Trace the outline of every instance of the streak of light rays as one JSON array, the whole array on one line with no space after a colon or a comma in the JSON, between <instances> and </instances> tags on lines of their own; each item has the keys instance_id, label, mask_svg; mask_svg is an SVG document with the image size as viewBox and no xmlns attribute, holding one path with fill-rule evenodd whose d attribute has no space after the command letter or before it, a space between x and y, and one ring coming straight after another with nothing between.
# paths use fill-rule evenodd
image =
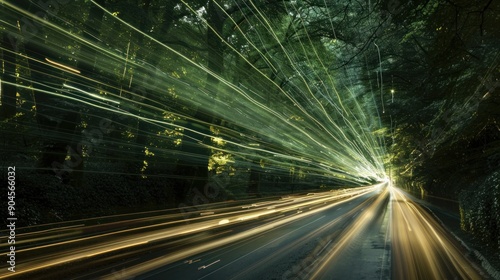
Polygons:
<instances>
[{"instance_id":1,"label":"streak of light rays","mask_svg":"<svg viewBox=\"0 0 500 280\"><path fill-rule=\"evenodd\" d=\"M83 37L73 32L69 32L65 29L49 21L42 19L7 2L3 2L5 6L24 16L36 21L36 23L44 26L55 32L56 33L50 33L54 36L57 35L63 37L64 41L75 41L89 47L95 52L99 53L100 58L99 67L103 68L108 71L113 68L112 64L126 60L120 54L103 47L90 42ZM38 63L56 68L68 73L75 74L80 78L97 85L102 85L110 88L110 85L100 80L96 80L79 74L79 71L67 65L63 65L59 63L49 63L50 59L46 57L46 61L38 61ZM128 63L139 69L143 75L157 74L150 66L142 61L128 61ZM41 36L41 32L32 34L33 38L29 38L32 40L37 37L40 41L45 39ZM125 90L123 91L137 98L137 93ZM121 88L118 86L111 86L111 89L118 92ZM150 78L146 78L142 80L146 85L152 79ZM27 59L33 60L35 59L21 54L20 55ZM162 103L150 99L148 100L159 105ZM170 79L166 74L160 78L166 79ZM135 102L141 106L148 106L147 104ZM169 80L170 83L176 84L176 80ZM94 64L94 61L85 61L88 63ZM11 51L2 48L2 51ZM59 47L58 51L63 50Z\"/></svg>"},{"instance_id":2,"label":"streak of light rays","mask_svg":"<svg viewBox=\"0 0 500 280\"><path fill-rule=\"evenodd\" d=\"M36 90L55 96L61 97L95 107L104 110L132 117L154 124L160 125L160 127L170 126L172 128L180 128L191 131L203 137L209 137L212 135L203 134L198 131L177 124L144 117L111 107L103 101L118 103L118 101L111 100L95 94L90 93L72 86L64 85L64 87L75 90L79 92L82 92L94 98L92 99L79 96L74 97L66 95L68 92L58 93L59 89L47 87L53 91L50 91L38 89ZM238 147L242 147L246 150L251 150L260 152L281 158L285 158L301 162L305 160L304 159L297 157L284 154L274 151L262 148L258 148L247 145L234 142L230 140L224 140L228 143ZM214 146L207 146L212 149L232 153L236 155L243 155L252 156L252 153L244 152L239 152L235 150L224 149ZM279 160L275 160L269 159L277 164L282 162ZM27 86L18 86L20 88L31 89ZM355 177L353 177L351 182L355 182ZM335 172L330 172L330 174L335 174ZM35 86L38 83L34 82ZM182 117L188 117L180 115ZM193 140L197 140L194 137ZM306 159L305 162L309 162Z\"/></svg>"},{"instance_id":3,"label":"streak of light rays","mask_svg":"<svg viewBox=\"0 0 500 280\"><path fill-rule=\"evenodd\" d=\"M320 107L324 113L324 114L328 119L335 127L337 129L342 133L342 131L335 123L330 117L321 103L312 92L312 91L308 86L308 82L304 80L304 83L307 87L307 91L310 95L316 102L314 104ZM328 73L328 71L322 62L322 60L319 56L309 35L305 26L304 20L301 17L300 20L307 38L317 60L320 63L324 73ZM347 111L342 104L341 99L340 101L340 96L336 88L331 75L327 74L328 79L329 83L334 91L335 91L344 110L347 114ZM367 119L360 107L358 102L356 102L356 107L358 108L358 112L363 116L363 119ZM346 121L353 130L351 131L356 132L354 128L351 123L347 118L343 116L344 121ZM304 44L300 43L306 56L306 59L310 62L309 56L307 54L308 53L304 48ZM323 86L326 92L330 92L326 87L324 82L320 79ZM344 139L348 141L352 144L349 140L349 138L344 135ZM295 5L292 5L297 13L300 13L295 7ZM304 72L299 69L295 68L297 72ZM272 27L267 29L272 32ZM291 61L291 65L295 65L295 63ZM345 88L349 91L351 90L347 87ZM321 89L317 91L321 93ZM354 114L355 119L357 119ZM300 75L301 77L304 75Z\"/></svg>"},{"instance_id":4,"label":"streak of light rays","mask_svg":"<svg viewBox=\"0 0 500 280\"><path fill-rule=\"evenodd\" d=\"M444 279L452 275L461 279L478 279L482 278L470 262L458 248L453 237L449 235L445 229L420 206L412 202L410 198L402 191L395 187L391 187L392 204L396 203L400 207L393 207L393 216L392 220L393 228L393 253L397 258L393 263L393 268L394 274L399 278L406 278L411 275L419 275L424 278ZM403 225L405 224L411 224L411 230ZM446 263L451 265L444 265Z\"/></svg>"},{"instance_id":5,"label":"streak of light rays","mask_svg":"<svg viewBox=\"0 0 500 280\"><path fill-rule=\"evenodd\" d=\"M48 231L51 234L55 234L58 238L64 233L68 231L76 231L76 235L84 232L91 233L101 228L111 228L127 224L129 228L137 223L142 223L146 222L150 225L121 230L94 235L77 239L24 249L18 250L20 253L28 251L37 250L41 248L58 246L99 237L114 235L127 232L131 232L144 229L152 229L165 226L176 225L182 225L186 222L208 225L212 224L220 219L225 219L233 223L240 221L257 218L261 216L277 212L286 212L298 209L310 207L316 204L321 204L347 197L360 195L373 190L377 187L361 187L344 191L339 191L315 194L302 197L291 197L273 201L255 203L248 205L218 208L210 208L210 218L203 217L207 214L206 210L199 210L194 213L200 216L186 219L183 214L171 214L127 220L92 226L78 225L63 227ZM30 238L29 236L35 236L47 233L47 231L38 231L24 234L21 234L27 242L35 242L39 237ZM186 233L194 231L188 227L184 227L176 232ZM161 221L166 219L170 221L164 222ZM129 216L129 214L123 216Z\"/></svg>"},{"instance_id":6,"label":"streak of light rays","mask_svg":"<svg viewBox=\"0 0 500 280\"><path fill-rule=\"evenodd\" d=\"M324 222L321 226L311 229L309 233L296 240L291 243L281 244L277 250L272 252L269 256L247 267L233 278L242 278L240 276L250 272L261 265L265 265L267 261L273 258L278 258L286 254L286 252L293 252L307 240L322 240L319 244L308 257L305 257L300 270L291 269L284 275L287 275L286 279L309 279L309 274L324 262L331 252L338 249L339 244L345 239L349 242L360 232L356 232L345 237L344 233L347 229L332 231L332 226L356 218L360 211L370 212L364 219L357 218L353 224L360 226L357 229L361 231L365 225L370 223L370 219L373 217L380 207L384 207L386 199L388 195L386 188L382 190L383 184L381 184L376 191L378 197L383 196L382 201L379 199L373 201L369 199L364 201L348 212L341 215L332 220Z\"/></svg>"},{"instance_id":7,"label":"streak of light rays","mask_svg":"<svg viewBox=\"0 0 500 280\"><path fill-rule=\"evenodd\" d=\"M220 247L231 243L240 241L251 236L253 236L278 227L296 220L327 209L337 205L351 200L356 198L356 196L338 203L334 203L292 216L286 216L258 227L236 234L232 236L210 242L210 243L192 247L177 253L162 256L162 257L140 264L127 268L123 271L128 275L139 275L146 272L177 261L182 260L212 249L220 248ZM104 279L113 279L111 274L110 276L101 278Z\"/></svg>"},{"instance_id":8,"label":"streak of light rays","mask_svg":"<svg viewBox=\"0 0 500 280\"><path fill-rule=\"evenodd\" d=\"M106 100L101 97L97 98L101 100L96 101L95 99L83 98L80 96L75 97L67 95L58 92L59 90L58 88L50 87L44 84L44 88L51 89L50 91L37 88L36 91L42 92L49 95L56 96L66 99L85 104L99 109L116 113L123 114L124 112L114 107L110 107L108 104L103 101L109 101L111 100ZM16 85L18 88L30 90L31 88L30 86L26 86L12 83L7 84ZM130 113L126 113L127 115L131 115ZM6 83L8 82L3 82Z\"/></svg>"},{"instance_id":9,"label":"streak of light rays","mask_svg":"<svg viewBox=\"0 0 500 280\"><path fill-rule=\"evenodd\" d=\"M40 64L51 68L55 70L61 70L67 73L74 75L78 77L78 79L82 79L90 83L98 85L104 85L109 89L104 92L116 98L125 99L115 94L114 95L113 90L119 91L119 87L114 87L107 84L102 81L90 78L86 76L80 75L79 70L72 68L72 67L51 61L49 58L45 58L45 61L40 61L34 58L27 56L23 54L18 54L22 57L31 61L35 61ZM39 72L39 74L48 75L52 79L57 80L61 80L61 84L66 83L68 79L58 76L54 75L54 73L41 73L37 70L31 69L28 70ZM35 86L36 84L42 87L47 86L47 83L42 83L38 81L33 81L29 79L21 77L17 79L21 79L31 83ZM141 106L148 107L151 109L158 109L158 108L145 103L136 101L135 104L137 106ZM95 94L88 93L81 89L75 87L71 87L71 88L95 97L100 98ZM132 91L122 90L135 98L138 96L138 95ZM88 85L84 85L81 81L71 81L71 83L76 83L83 87L88 87ZM75 35L71 35L70 39L74 39L76 40L81 38ZM102 48L98 48L94 51L98 51L100 54L104 53ZM151 99L147 99L150 101L159 105L162 104L157 101ZM1 49L2 51L13 52L2 47ZM108 100L108 101L119 104L119 101L112 100ZM60 89L54 87L52 88L56 91ZM148 69L143 68L142 70L148 72ZM99 91L95 86L95 91ZM65 97L60 95L59 97Z\"/></svg>"},{"instance_id":10,"label":"streak of light rays","mask_svg":"<svg viewBox=\"0 0 500 280\"><path fill-rule=\"evenodd\" d=\"M369 128L370 126L367 121L368 117L363 113L363 109L358 102L354 102L358 112L361 112L361 118L357 118L357 114L353 114L352 116L358 125L356 129L348 119L344 118L347 124L351 129L350 131L354 133L354 137L363 137L364 139L354 143L361 154L363 149L358 145L361 145L366 151L370 152L368 156L376 157L373 159L380 169L383 169L383 164L379 161L377 159L383 158L383 153L381 153L381 150L377 149L377 143L375 139L372 134L368 134L365 130ZM351 88L350 90L347 86L346 89L347 91L351 92ZM358 130L362 130L362 133L358 132Z\"/></svg>"},{"instance_id":11,"label":"streak of light rays","mask_svg":"<svg viewBox=\"0 0 500 280\"><path fill-rule=\"evenodd\" d=\"M247 100L251 101L253 105L257 105L257 106L271 114L271 116L266 115L261 117L263 120L260 122L265 123L266 120L274 118L272 116L277 117L287 124L289 126L293 127L303 135L305 135L312 141L316 143L321 145L317 140L308 133L294 124L285 119L281 114L274 110L270 108L266 107L252 98L247 94L239 89L235 87L220 77L210 72L210 74L216 76L219 80L238 92L239 93L247 98ZM197 65L196 66L200 67L205 71L209 71L202 66ZM226 110L214 110L214 112L223 112ZM168 48L167 46L153 39L155 41L165 47ZM251 110L249 111L256 110L252 108L248 108L247 104L246 107ZM246 127L246 121L241 125ZM256 115L261 116L262 112ZM189 60L189 59L181 55L185 59ZM255 127L250 128L255 130ZM142 35L147 36L146 33ZM138 32L141 31L134 29ZM343 143L340 140L339 143ZM274 137L269 137L272 138Z\"/></svg>"},{"instance_id":12,"label":"streak of light rays","mask_svg":"<svg viewBox=\"0 0 500 280\"><path fill-rule=\"evenodd\" d=\"M322 105L312 92L308 84L304 77L301 73L302 71L296 67L295 68L295 63L290 56L290 55L283 45L282 45L277 36L273 31L266 19L260 13L257 7L254 6L253 2L250 1L256 10L262 18L262 22L266 22L266 29L271 32L274 36L278 44L294 69L299 75L307 89L307 92L311 95L313 99L317 101L316 103L312 103L322 108L322 110L330 121L344 137L344 139L349 140L338 126L333 121ZM282 93L296 105L308 118L312 120L318 125L326 131L334 139L340 144L344 144L337 137L330 133L328 129L318 120L314 117L292 96L278 86L275 82L271 80L263 73L252 65L253 67L274 85L278 88L278 90ZM261 56L265 58L261 51L252 44L252 45ZM233 50L239 55L246 60L246 59L239 51ZM242 30L238 28L238 29L245 38L246 38ZM220 38L229 46L231 47L229 43ZM235 25L237 25L231 17L228 19L232 20ZM217 5L221 8L219 4ZM228 14L225 15L229 16Z\"/></svg>"},{"instance_id":13,"label":"streak of light rays","mask_svg":"<svg viewBox=\"0 0 500 280\"><path fill-rule=\"evenodd\" d=\"M312 48L316 57L320 63L325 73L327 72L326 68L323 64L319 56L307 31L304 20L301 17L299 20L301 21L304 28L304 31L309 42L309 44L314 48ZM366 120L366 116L360 106L359 102L355 102L356 109L358 109L356 113L360 115L365 122L363 125L360 124L358 118L355 113L353 116L356 121L359 125L359 128L367 127ZM352 124L350 120L343 116L344 121L346 122L351 129L350 132L355 132L355 137L359 137L359 134ZM327 75L329 81L334 91L337 92L338 97L338 92L335 87L331 75ZM369 136L365 133L363 133L366 138L370 138L372 143L374 144L373 137L366 137ZM294 4L292 5L295 9L295 13L299 13ZM367 146L367 151L373 151ZM351 92L351 90L346 86L347 91ZM323 108L320 102L318 102L319 106ZM362 145L367 145L362 141L361 141ZM309 59L308 56L305 57ZM325 84L323 82L320 84ZM321 90L318 91L321 93Z\"/></svg>"},{"instance_id":14,"label":"streak of light rays","mask_svg":"<svg viewBox=\"0 0 500 280\"><path fill-rule=\"evenodd\" d=\"M121 102L106 98L103 96L97 95L75 87L67 84L63 84L63 87L66 88L74 90L78 92L83 93L96 99L100 99L103 101L109 102L117 104L121 104L119 103Z\"/></svg>"},{"instance_id":15,"label":"streak of light rays","mask_svg":"<svg viewBox=\"0 0 500 280\"><path fill-rule=\"evenodd\" d=\"M25 256L29 253L35 257L31 259L26 259L16 267L19 274L27 273L111 252L146 244L179 236L190 235L221 227L229 227L242 221L264 217L274 214L279 216L283 213L296 212L300 209L312 209L273 220L257 227L224 239L214 241L204 245L174 253L165 257L161 263L165 263L221 246L240 239L254 235L295 220L318 212L342 203L345 203L367 193L378 190L378 186L371 186L340 191L314 194L301 197L290 197L279 200L253 203L249 207L239 206L216 208L210 209L209 214L206 209L197 211L198 216L185 219L170 220L177 215L173 215L139 218L132 220L119 221L114 223L90 226L80 226L82 221L78 225L59 229L54 232L29 233L31 242L42 241L37 239L48 234L54 234L55 242L18 250L16 253ZM88 236L82 236L78 234L73 238L61 241L60 239L66 233L75 232L87 232ZM0 275L0 279L7 277L4 270Z\"/></svg>"},{"instance_id":16,"label":"streak of light rays","mask_svg":"<svg viewBox=\"0 0 500 280\"><path fill-rule=\"evenodd\" d=\"M400 203L397 203L397 204L399 208L400 212L399 212L403 218L404 221L408 230L409 231L411 232L412 230L409 222L408 219L404 213ZM393 187L390 188L391 194L391 198L392 200L397 202L398 201L397 196L397 189ZM402 199L406 204L407 202L405 197L402 197Z\"/></svg>"},{"instance_id":17,"label":"streak of light rays","mask_svg":"<svg viewBox=\"0 0 500 280\"><path fill-rule=\"evenodd\" d=\"M349 243L357 237L370 222L376 213L388 205L386 202L389 196L389 192L388 188L378 189L379 194L371 204L367 206L361 211L359 208L355 210L361 213L355 218L357 219L344 230L339 238L325 253L315 265L315 269L311 270L309 279L318 279L328 268L330 263L341 257L342 251L346 249Z\"/></svg>"},{"instance_id":18,"label":"streak of light rays","mask_svg":"<svg viewBox=\"0 0 500 280\"><path fill-rule=\"evenodd\" d=\"M21 10L6 2L9 8L42 24L63 39L72 40L89 47L106 59L100 59L99 67L108 72L113 72L113 65L126 61L127 65L135 68L136 75L134 79L142 80L145 89L152 91L174 85L178 91L184 93L180 98L188 104L194 104L199 107L205 104L211 104L210 113L216 116L223 116L228 119L234 119L237 124L265 137L267 142L280 144L281 149L259 148L248 146L243 138L241 143L232 142L233 146L253 151L263 152L271 157L278 156L300 161L302 157L321 163L336 162L335 168L353 173L352 180L356 178L358 172L365 179L383 177L383 167L378 150L374 148L368 133L363 137L357 136L364 131L357 128L342 113L340 117L346 120L347 129L342 128L333 120L309 86L303 70L294 65L296 61L291 52L281 45L282 49L290 64L298 74L297 77L306 88L305 97L321 108L318 112L307 110L298 102L296 98L273 82L274 87L296 105L284 112L279 109L264 105L246 90L240 88L174 49L116 17L111 17L131 30L157 44L170 53L181 59L194 68L214 76L227 87L218 93L221 97L216 99L199 87L195 77L187 77L183 80L174 78L166 73L158 73L152 66L139 61L133 61L110 49L93 44L76 33L70 33L62 27ZM50 93L69 100L83 103L106 111L128 116L160 126L167 126L171 128L187 128L176 123L160 121L156 112L171 111L173 108L166 108L161 99L154 97L142 97L130 90L123 90L136 98L129 99L119 95L121 87L77 74L73 71L63 70L79 79L75 82L66 82L65 85L72 87L64 95L57 92ZM279 38L266 18L258 8L254 10L272 37L279 43ZM297 113L306 120L302 123L291 121L289 116ZM106 98L100 100L91 94L100 91L106 92ZM93 91L83 84L80 79L97 84ZM137 77L150 75L155 75L156 83L152 84L145 82L151 79ZM232 96L233 104L223 101L222 95ZM190 120L188 114L178 113L176 116ZM248 36L240 29L246 41L253 44ZM77 92L85 94L86 98L76 96ZM258 71L263 78L268 79L264 72ZM233 51L245 59L245 57L234 48ZM274 119L275 125L264 125ZM193 131L201 136L210 137L197 131ZM361 166L355 171L351 166ZM119 102L120 109L114 108L112 102L117 108ZM110 16L110 12L101 7ZM330 80L331 76L325 73Z\"/></svg>"},{"instance_id":19,"label":"streak of light rays","mask_svg":"<svg viewBox=\"0 0 500 280\"><path fill-rule=\"evenodd\" d=\"M278 86L274 81L270 80L270 82L276 86L279 90L282 93L295 103L302 113L312 120L334 139L336 140L339 145L344 146L344 148L348 149L352 146L356 147L335 122L330 117L322 105L313 93L303 75L299 75L307 89L307 91L314 100L316 100L316 106L320 107L324 113L324 115L343 137L341 141L334 135L318 120L307 112L303 107L296 103L296 100ZM273 30L270 24L265 17L251 0L250 3L253 7L252 11L259 15L259 20L263 23L265 23L265 27L273 36L292 66L298 73L302 72L295 65L295 61L293 61L285 47L281 44L280 40ZM267 76L246 60L246 57L236 50L232 45L219 35L217 35L224 43L246 61L247 61L250 66L255 68L255 70L262 74L263 77L269 80ZM226 15L233 23L243 36L249 41L250 41L232 18L226 12ZM364 156L358 152L359 153L351 153L351 156L354 156L361 160L366 160ZM327 72L326 68L322 63L313 45L314 53L322 65L325 72ZM208 28L211 28L214 32L216 34L215 30L208 24L208 22L198 15L201 20L204 21ZM262 57L266 58L252 42L251 44ZM192 12L196 14L194 9L185 2L184 3ZM225 14L225 11L221 5L215 1L214 2ZM334 86L333 88L337 93L337 94L342 106L343 106L338 93ZM334 85L330 75L328 75L331 84ZM377 164L377 169L383 165L379 162ZM349 120L344 117L345 120L353 127ZM344 144L345 142L350 143L350 146ZM372 158L378 161L379 157ZM310 37L308 37L311 44L312 44ZM360 113L364 113L361 109ZM364 146L368 149L370 147ZM344 111L347 112L344 107Z\"/></svg>"},{"instance_id":20,"label":"streak of light rays","mask_svg":"<svg viewBox=\"0 0 500 280\"><path fill-rule=\"evenodd\" d=\"M115 221L127 221L127 223L134 221L141 221L145 220L150 221L155 221L158 219L169 219L174 220L183 218L183 214L177 213L177 209L169 209L165 210L157 210L124 214L112 215L101 217L97 217L78 220L52 223L18 228L21 231L30 231L25 233L19 233L19 235L24 236L36 235L42 233L58 231L64 231L70 228L74 229L75 227L84 226L88 226L88 223L95 224L99 226L102 224L110 225ZM217 202L204 205L198 205L197 208L208 209L219 209L216 211L229 211L232 209L238 209L242 207L238 206L232 207L226 205L230 202ZM272 202L260 202L257 204L253 203L252 204L253 199L244 199L238 202L238 205L248 203L252 203L249 207L254 207L258 205L266 205L290 201L301 196L287 196ZM31 232L31 229L46 228ZM180 207L181 211L184 208Z\"/></svg>"},{"instance_id":21,"label":"streak of light rays","mask_svg":"<svg viewBox=\"0 0 500 280\"><path fill-rule=\"evenodd\" d=\"M56 62L51 60L47 58L44 59L49 63L54 65L59 68L65 70L63 71L68 71L76 74L80 74L81 72L77 69L70 67L61 63Z\"/></svg>"},{"instance_id":22,"label":"streak of light rays","mask_svg":"<svg viewBox=\"0 0 500 280\"><path fill-rule=\"evenodd\" d=\"M6 0L1 3L6 7L25 17L35 21L37 25L42 25L46 28L49 28L57 33L54 33L60 35L71 40L75 40L86 45L91 47L94 51L98 51L100 54L104 54L109 57L119 61L123 59L121 56L105 48L97 46L93 43L80 36L69 32L62 27L42 18L35 14L33 14L7 2ZM41 33L39 29L35 29L32 34L26 34L26 36L33 36L27 39L31 40L38 37L38 39L44 40Z\"/></svg>"},{"instance_id":23,"label":"streak of light rays","mask_svg":"<svg viewBox=\"0 0 500 280\"><path fill-rule=\"evenodd\" d=\"M296 161L301 162L311 162L311 161L295 156L285 154L271 150L263 148L259 148L250 146L245 144L241 144L230 140L225 140L228 144L232 144L236 147L242 147L247 151L261 152L268 155L281 158L285 158ZM198 131L183 126L178 123L172 123L168 122L160 121L156 119L148 118L136 115L129 113L125 113L126 115L135 117L151 124L155 124L161 126L159 127L169 126L172 128L181 128L185 130L190 130L190 131L203 137L209 137L212 135L203 134ZM243 155L251 156L254 154L247 152L240 152L235 149L224 149L219 147L213 146L207 146L212 149L229 153L242 156ZM334 169L330 169L328 174L339 174ZM284 164L279 160L273 160L272 158L267 160L280 164L278 163ZM70 86L65 86L69 88L75 89L81 92L85 92L83 90ZM355 176L353 176L349 181L355 182ZM355 160L352 160L352 165L357 164ZM364 170L365 174L369 174L369 170ZM179 115L179 117L183 117L187 118L189 117L183 115ZM48 92L55 95L59 95L58 93ZM95 94L86 93L92 96L95 96ZM82 100L84 99L73 99L76 101ZM289 136L290 139L293 139L293 136ZM98 96L97 96L99 99L104 99ZM113 112L117 112L116 111L112 109ZM233 133L237 133L234 130ZM194 137L193 140L197 140ZM318 171L320 170L316 169Z\"/></svg>"},{"instance_id":24,"label":"streak of light rays","mask_svg":"<svg viewBox=\"0 0 500 280\"><path fill-rule=\"evenodd\" d=\"M299 21L301 22L304 32L305 33L315 57L320 64L323 70L327 75L329 84L332 86L332 89L335 93L339 102L339 103L343 110L343 113L349 114L349 113L344 106L342 100L333 80L331 75L328 74L328 71L318 53L307 31L306 24L303 18L299 16ZM312 97L313 97L317 104L322 110L330 121L331 123L335 123L329 116L325 109L319 100L314 95L310 89L309 92ZM290 6L292 6L297 14L301 13L297 9L294 3ZM309 53L304 49L304 44L300 43L300 44L305 54ZM324 83L322 83L323 87L325 88L326 92L329 92ZM307 60L310 62L309 56L306 55ZM297 40L301 41L300 36ZM293 24L291 28L294 28Z\"/></svg>"}]
</instances>

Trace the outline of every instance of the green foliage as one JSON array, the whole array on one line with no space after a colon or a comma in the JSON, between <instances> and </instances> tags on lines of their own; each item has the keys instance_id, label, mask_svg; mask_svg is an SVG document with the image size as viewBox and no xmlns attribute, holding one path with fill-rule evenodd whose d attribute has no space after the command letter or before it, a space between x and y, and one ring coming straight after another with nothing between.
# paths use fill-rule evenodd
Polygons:
<instances>
[{"instance_id":1,"label":"green foliage","mask_svg":"<svg viewBox=\"0 0 500 280\"><path fill-rule=\"evenodd\" d=\"M394 127L386 137L390 154L388 158L398 185L411 191L460 201L461 228L473 235L479 243L488 247L498 260L500 245L500 224L499 155L500 143L498 89L499 68L497 58L499 39L498 33L499 17L493 12L499 9L498 3L460 1L429 1L419 4L412 2L404 4L392 18L392 23L381 47L390 50L390 68L384 73L384 78L391 77L391 86L398 93L387 107L388 116L383 117L384 123Z\"/></svg>"},{"instance_id":2,"label":"green foliage","mask_svg":"<svg viewBox=\"0 0 500 280\"><path fill-rule=\"evenodd\" d=\"M471 233L479 240L486 245L493 251L500 252L500 172L498 171L493 173L484 180L474 184L468 189L461 192L460 197L461 228L466 231Z\"/></svg>"}]
</instances>

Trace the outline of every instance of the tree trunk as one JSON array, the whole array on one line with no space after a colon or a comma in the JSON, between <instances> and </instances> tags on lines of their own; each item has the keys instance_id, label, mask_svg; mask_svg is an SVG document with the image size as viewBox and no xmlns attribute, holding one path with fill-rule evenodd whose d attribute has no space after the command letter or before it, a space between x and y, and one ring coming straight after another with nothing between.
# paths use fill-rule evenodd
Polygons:
<instances>
[{"instance_id":1,"label":"tree trunk","mask_svg":"<svg viewBox=\"0 0 500 280\"><path fill-rule=\"evenodd\" d=\"M16 97L17 89L15 83L16 83L16 79L15 75L16 71L16 58L15 51L10 41L9 33L5 31L2 34L2 43L1 43L3 63L4 68L1 74L1 110L0 119L7 119L13 117L16 113Z\"/></svg>"},{"instance_id":2,"label":"tree trunk","mask_svg":"<svg viewBox=\"0 0 500 280\"><path fill-rule=\"evenodd\" d=\"M71 170L69 176L64 177L64 182L72 185L78 188L83 186L82 182L83 178L85 162L81 145L83 143L81 135L76 127L81 121L80 108L75 104L72 111L65 114L65 121L61 124L61 128L73 134L72 140L66 147L70 159L65 162L66 167L70 166ZM99 38L101 25L104 14L104 11L95 5L91 5L89 15L84 24L84 30L82 37L95 45L99 44L97 38ZM97 78L95 66L96 58L98 53L87 44L82 44L80 53L76 68L80 71L81 75L90 78ZM106 4L104 0L95 1L100 5ZM88 87L89 91L93 91L90 85Z\"/></svg>"},{"instance_id":3,"label":"tree trunk","mask_svg":"<svg viewBox=\"0 0 500 280\"><path fill-rule=\"evenodd\" d=\"M178 177L175 189L177 200L184 201L190 196L190 192L200 193L204 193L204 187L208 181L208 161L211 155L211 149L206 147L204 144L210 144L210 139L190 130L194 130L206 135L210 135L210 130L205 124L198 125L189 121L185 127L180 154L175 173ZM223 47L221 39L224 22L226 18L224 13L220 9L213 1L209 1L207 11L208 16L207 20L209 27L207 31L207 42L208 48L207 61L208 61L207 68L215 75L207 74L206 90L216 97L219 83L217 76L221 75L224 67L223 62ZM203 112L202 108L198 108L194 118L202 122L210 124L218 122L209 115ZM210 104L205 105L210 106Z\"/></svg>"},{"instance_id":4,"label":"tree trunk","mask_svg":"<svg viewBox=\"0 0 500 280\"><path fill-rule=\"evenodd\" d=\"M255 159L252 162L249 179L249 182L247 190L248 195L253 196L260 197L259 187L260 177L260 173L258 169L260 169L260 164L259 160Z\"/></svg>"},{"instance_id":5,"label":"tree trunk","mask_svg":"<svg viewBox=\"0 0 500 280\"><path fill-rule=\"evenodd\" d=\"M146 122L138 119L137 128L136 149L134 153L138 154L137 159L139 160L132 162L130 168L132 173L139 172L144 164L145 156L145 147L149 146L148 139L148 132L150 129L150 125ZM139 101L147 105L154 105L146 98L151 95L151 92L141 85L150 79L143 78L147 75L142 75L137 83L132 84L131 92L138 95L142 100ZM151 6L151 0L143 0L142 15L139 25L139 30L145 31L151 28L148 24L148 17ZM141 48L137 55L137 61L143 61L149 56L144 49L144 36L140 36L136 44L140 48ZM164 21L162 30L167 31L170 23L166 21ZM156 58L156 63L153 63L153 67L156 67L160 61ZM144 108L144 106L140 106L139 109L141 112ZM139 115L146 117L143 113L139 112Z\"/></svg>"},{"instance_id":6,"label":"tree trunk","mask_svg":"<svg viewBox=\"0 0 500 280\"><path fill-rule=\"evenodd\" d=\"M104 15L104 11L97 6L92 4L89 11L89 15L84 24L85 28L82 37L95 45L100 44L96 38L100 38L100 31L102 24L102 20ZM77 64L77 67L80 71L82 76L89 77L96 77L96 72L95 66L97 55L96 57L97 52L88 44L81 45L80 57ZM104 6L105 4L105 0L98 0L96 1L99 5Z\"/></svg>"},{"instance_id":7,"label":"tree trunk","mask_svg":"<svg viewBox=\"0 0 500 280\"><path fill-rule=\"evenodd\" d=\"M180 202L184 202L191 195L193 195L196 190L202 193L204 192L204 186L206 185L208 178L208 163L211 152L211 150L204 146L209 144L210 139L200 134L210 135L210 130L204 125L199 125L189 121L184 125L184 129L181 148L179 152L178 160L175 172L175 176L177 177L174 190L177 198Z\"/></svg>"},{"instance_id":8,"label":"tree trunk","mask_svg":"<svg viewBox=\"0 0 500 280\"><path fill-rule=\"evenodd\" d=\"M77 106L62 98L52 95L62 87L64 72L54 66L50 66L47 59L54 61L62 61L60 53L64 53L61 47L50 43L50 34L45 31L42 24L34 21L27 21L20 20L25 52L28 58L28 62L36 105L36 117L39 127L40 136L43 141L42 153L38 163L39 172L52 174L67 182L72 172L77 170L82 161L82 157L74 153L68 154L71 144L75 142L75 129L80 120L80 116ZM18 1L22 3L16 3L20 8L27 9L30 13L43 16L46 12L35 5L30 5L28 1ZM65 158L69 155L70 159Z\"/></svg>"},{"instance_id":9,"label":"tree trunk","mask_svg":"<svg viewBox=\"0 0 500 280\"><path fill-rule=\"evenodd\" d=\"M207 31L207 37L208 53L207 57L208 63L208 69L214 73L214 74L219 75L222 73L224 67L223 58L223 44L221 38L222 36L223 26L226 16L214 2L215 1L209 1L207 13L208 17L207 19L209 27ZM219 83L217 77L209 74L207 77L207 84L208 90L212 91L214 95L217 94L216 89Z\"/></svg>"}]
</instances>

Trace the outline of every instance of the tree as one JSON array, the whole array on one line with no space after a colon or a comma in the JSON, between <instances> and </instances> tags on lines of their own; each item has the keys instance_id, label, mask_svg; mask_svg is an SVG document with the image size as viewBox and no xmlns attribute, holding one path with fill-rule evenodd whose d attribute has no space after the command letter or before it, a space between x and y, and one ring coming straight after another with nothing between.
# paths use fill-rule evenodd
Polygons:
<instances>
[{"instance_id":1,"label":"tree","mask_svg":"<svg viewBox=\"0 0 500 280\"><path fill-rule=\"evenodd\" d=\"M1 84L1 115L2 119L8 119L12 117L16 114L16 95L17 91L16 84L16 50L12 40L15 37L5 29L1 31L2 38L1 45L3 64L2 75L0 76ZM1 9L6 9L2 3ZM5 14L5 10L0 13Z\"/></svg>"}]
</instances>

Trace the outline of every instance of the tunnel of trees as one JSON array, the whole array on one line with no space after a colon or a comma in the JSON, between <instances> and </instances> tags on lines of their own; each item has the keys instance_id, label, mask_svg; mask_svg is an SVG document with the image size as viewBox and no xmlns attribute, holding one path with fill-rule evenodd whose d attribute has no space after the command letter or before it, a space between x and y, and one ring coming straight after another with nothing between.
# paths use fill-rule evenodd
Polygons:
<instances>
[{"instance_id":1,"label":"tunnel of trees","mask_svg":"<svg viewBox=\"0 0 500 280\"><path fill-rule=\"evenodd\" d=\"M248 1L161 1L157 0L33 1L2 1L0 8L1 55L0 162L2 167L17 166L19 210L26 225L142 210L197 206L206 203L368 185L389 177L398 186L423 197L458 201L462 228L492 247L500 249L500 79L499 55L500 37L499 1L434 0L401 2L397 0L367 1L266 0Z\"/></svg>"}]
</instances>

